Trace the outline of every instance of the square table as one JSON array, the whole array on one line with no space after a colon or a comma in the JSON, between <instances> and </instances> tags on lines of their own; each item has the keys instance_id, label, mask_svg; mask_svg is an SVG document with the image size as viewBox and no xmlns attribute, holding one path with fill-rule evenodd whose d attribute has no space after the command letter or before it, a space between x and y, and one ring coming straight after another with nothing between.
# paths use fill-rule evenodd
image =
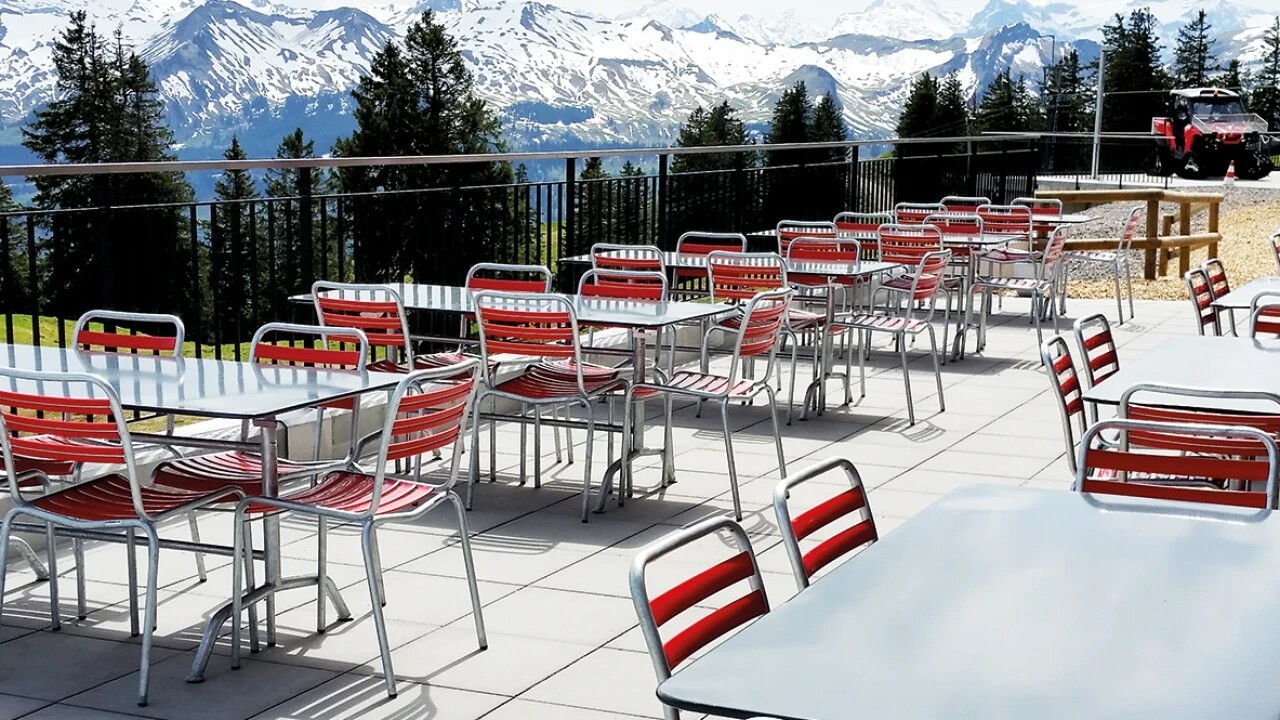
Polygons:
<instances>
[{"instance_id":1,"label":"square table","mask_svg":"<svg viewBox=\"0 0 1280 720\"><path fill-rule=\"evenodd\" d=\"M374 391L392 390L403 377L395 374L292 366L275 366L223 360L85 351L77 348L0 344L0 365L28 371L93 373L117 391L123 409L161 414L249 421L260 429L258 445L135 433L133 438L157 443L259 450L262 460L265 495L277 494L277 419L281 414ZM254 602L267 600L267 644L275 644L274 592L322 584L332 598L339 617L351 617L335 585L329 577L281 577L279 514L268 514L264 519L264 555L266 563L266 582L246 596ZM230 601L212 614L204 631L188 680L200 682L220 629L231 616ZM7 389L39 393L35 381L15 381Z\"/></svg>"},{"instance_id":2,"label":"square table","mask_svg":"<svg viewBox=\"0 0 1280 720\"><path fill-rule=\"evenodd\" d=\"M1131 720L1135 718L1273 720L1280 714L1280 685L1273 680L1280 659L1280 523L1267 512L1178 503L1101 498L1059 490L974 486L951 493L793 598L674 673L658 687L658 698L673 707L719 717L806 720L980 718L984 720Z\"/></svg>"},{"instance_id":3,"label":"square table","mask_svg":"<svg viewBox=\"0 0 1280 720\"><path fill-rule=\"evenodd\" d=\"M1246 338L1208 336L1180 336L1170 338L1132 362L1125 361L1118 372L1084 393L1083 400L1103 405L1118 405L1124 392L1134 384L1145 383L1236 391L1266 392L1280 396L1280 340L1257 340ZM1276 413L1276 403L1257 399L1177 396L1177 408L1255 413ZM1151 404L1160 404L1159 395L1151 395Z\"/></svg>"}]
</instances>

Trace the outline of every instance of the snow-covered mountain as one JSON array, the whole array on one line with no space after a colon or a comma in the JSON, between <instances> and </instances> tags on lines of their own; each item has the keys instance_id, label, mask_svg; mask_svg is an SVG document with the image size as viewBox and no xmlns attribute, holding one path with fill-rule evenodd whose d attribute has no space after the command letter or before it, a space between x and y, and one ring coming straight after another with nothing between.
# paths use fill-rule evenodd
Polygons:
<instances>
[{"instance_id":1,"label":"snow-covered mountain","mask_svg":"<svg viewBox=\"0 0 1280 720\"><path fill-rule=\"evenodd\" d=\"M149 62L169 106L171 122L188 155L211 155L237 131L252 154L270 153L280 135L301 124L322 148L351 129L349 90L386 40L398 37L425 8L434 9L459 42L483 97L501 109L512 146L544 148L666 143L692 108L728 99L750 123L763 123L780 90L800 78L819 91L836 93L857 136L884 137L894 123L910 77L923 72L956 72L975 91L1006 67L1035 80L1054 52L1074 43L1087 61L1096 55L1097 26L1111 14L1129 8L1114 1L994 0L973 9L940 0L876 0L864 11L845 15L826 30L793 15L728 19L693 11L676 0L658 0L627 16L613 18L574 12L532 0L373 0L353 9L354 0L0 0L0 125L13 128L51 95L50 47L71 9L86 9L102 29L119 27ZM1225 34L1221 50L1257 47L1266 13L1238 1L1219 0L1210 17ZM1195 5L1192 0L1157 0L1154 10L1174 28Z\"/></svg>"}]
</instances>

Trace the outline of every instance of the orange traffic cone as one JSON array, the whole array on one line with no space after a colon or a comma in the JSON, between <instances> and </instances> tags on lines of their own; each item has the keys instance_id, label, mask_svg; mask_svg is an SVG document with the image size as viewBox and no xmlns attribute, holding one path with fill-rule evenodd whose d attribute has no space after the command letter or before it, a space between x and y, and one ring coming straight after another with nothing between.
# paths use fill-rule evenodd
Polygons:
<instances>
[{"instance_id":1,"label":"orange traffic cone","mask_svg":"<svg viewBox=\"0 0 1280 720\"><path fill-rule=\"evenodd\" d=\"M1224 185L1227 187L1231 187L1235 185L1236 177L1235 164L1233 159L1229 164L1224 180Z\"/></svg>"}]
</instances>

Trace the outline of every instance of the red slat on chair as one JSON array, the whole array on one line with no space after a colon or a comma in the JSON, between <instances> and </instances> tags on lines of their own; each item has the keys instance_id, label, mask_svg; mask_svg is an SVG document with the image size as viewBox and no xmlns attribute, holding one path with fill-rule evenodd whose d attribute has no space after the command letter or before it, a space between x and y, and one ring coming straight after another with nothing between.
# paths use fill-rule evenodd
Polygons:
<instances>
[{"instance_id":1,"label":"red slat on chair","mask_svg":"<svg viewBox=\"0 0 1280 720\"><path fill-rule=\"evenodd\" d=\"M748 301L761 292L785 287L786 275L780 256L776 261L767 264L756 259L748 260L713 258L709 261L708 267L712 296L719 301L725 300Z\"/></svg>"},{"instance_id":2,"label":"red slat on chair","mask_svg":"<svg viewBox=\"0 0 1280 720\"><path fill-rule=\"evenodd\" d=\"M122 445L100 442L120 439L119 430L114 420L109 419L111 404L104 398L91 398L39 395L7 390L0 392L0 413L9 432L11 447L17 464L27 461L41 462L100 463L124 462ZM94 417L108 418L95 422ZM41 417L42 412L53 414Z\"/></svg>"},{"instance_id":3,"label":"red slat on chair","mask_svg":"<svg viewBox=\"0 0 1280 720\"><path fill-rule=\"evenodd\" d=\"M977 214L982 221L985 233L995 235L1007 235L1013 238L1030 238L1033 232L1032 211L1029 207L1011 205L1007 206L997 205L989 205L978 208Z\"/></svg>"},{"instance_id":4,"label":"red slat on chair","mask_svg":"<svg viewBox=\"0 0 1280 720\"><path fill-rule=\"evenodd\" d=\"M664 650L668 664L674 667L711 642L721 637L730 631L766 613L768 609L764 596L760 591L754 591L718 609L697 621L664 643Z\"/></svg>"},{"instance_id":5,"label":"red slat on chair","mask_svg":"<svg viewBox=\"0 0 1280 720\"><path fill-rule=\"evenodd\" d=\"M467 280L467 288L474 291L528 292L533 293L547 292L545 279L522 279L477 277L473 276Z\"/></svg>"},{"instance_id":6,"label":"red slat on chair","mask_svg":"<svg viewBox=\"0 0 1280 720\"><path fill-rule=\"evenodd\" d=\"M532 310L485 306L481 309L479 326L489 355L506 354L526 355L536 357L573 357L575 336L569 312L562 311Z\"/></svg>"},{"instance_id":7,"label":"red slat on chair","mask_svg":"<svg viewBox=\"0 0 1280 720\"><path fill-rule=\"evenodd\" d=\"M1161 455L1090 447L1085 457L1087 467L1091 470L1143 473L1155 476L1237 480L1251 482L1266 482L1269 478L1269 463L1256 460L1190 455Z\"/></svg>"},{"instance_id":8,"label":"red slat on chair","mask_svg":"<svg viewBox=\"0 0 1280 720\"><path fill-rule=\"evenodd\" d=\"M852 551L869 543L875 542L878 538L874 523L870 520L864 520L823 541L803 555L803 563L807 574L811 577L820 570L839 558Z\"/></svg>"},{"instance_id":9,"label":"red slat on chair","mask_svg":"<svg viewBox=\"0 0 1280 720\"><path fill-rule=\"evenodd\" d=\"M796 517L792 522L792 528L797 540L802 540L839 519L862 511L867 505L865 491L861 486L854 486ZM819 570L850 551L877 540L878 534L873 520L868 517L823 541L803 555L803 562L807 573L810 577Z\"/></svg>"},{"instance_id":10,"label":"red slat on chair","mask_svg":"<svg viewBox=\"0 0 1280 720\"><path fill-rule=\"evenodd\" d=\"M879 254L881 261L915 265L928 253L937 252L943 249L943 241L941 232L937 227L922 225L913 227L896 224L880 227L878 235Z\"/></svg>"},{"instance_id":11,"label":"red slat on chair","mask_svg":"<svg viewBox=\"0 0 1280 720\"><path fill-rule=\"evenodd\" d=\"M176 338L170 337L147 335L133 335L84 329L76 336L75 345L86 348L99 347L112 351L129 350L140 351L173 352Z\"/></svg>"},{"instance_id":12,"label":"red slat on chair","mask_svg":"<svg viewBox=\"0 0 1280 720\"><path fill-rule=\"evenodd\" d=\"M660 626L702 601L740 581L752 577L754 573L754 566L751 556L744 551L690 578L663 593L650 601L655 623Z\"/></svg>"},{"instance_id":13,"label":"red slat on chair","mask_svg":"<svg viewBox=\"0 0 1280 720\"><path fill-rule=\"evenodd\" d=\"M321 347L293 346L267 342L259 342L253 351L256 361L268 364L284 364L339 368L352 368L358 363L360 355L359 350Z\"/></svg>"},{"instance_id":14,"label":"red slat on chair","mask_svg":"<svg viewBox=\"0 0 1280 720\"><path fill-rule=\"evenodd\" d=\"M1266 509L1267 499L1265 493L1176 485L1159 485L1092 478L1085 478L1082 487L1083 492L1112 495L1144 499L1154 499L1212 504L1248 508Z\"/></svg>"},{"instance_id":15,"label":"red slat on chair","mask_svg":"<svg viewBox=\"0 0 1280 720\"><path fill-rule=\"evenodd\" d=\"M321 293L316 300L321 324L334 327L359 329L364 332L371 346L408 348L404 328L400 305L394 301L348 299Z\"/></svg>"}]
</instances>

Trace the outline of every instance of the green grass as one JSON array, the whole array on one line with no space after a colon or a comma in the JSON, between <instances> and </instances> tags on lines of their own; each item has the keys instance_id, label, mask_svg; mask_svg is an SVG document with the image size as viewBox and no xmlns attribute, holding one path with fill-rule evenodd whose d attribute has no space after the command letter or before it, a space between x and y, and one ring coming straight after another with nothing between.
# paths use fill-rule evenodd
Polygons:
<instances>
[{"instance_id":1,"label":"green grass","mask_svg":"<svg viewBox=\"0 0 1280 720\"><path fill-rule=\"evenodd\" d=\"M35 327L31 316L18 314L9 316L0 315L0 342L15 344L35 344ZM59 338L59 319L41 316L39 320L39 344L43 346L57 346ZM234 359L237 344L222 344L221 349L223 359ZM205 345L200 348L199 357L212 358L216 356L217 346ZM75 320L61 320L64 336L69 339L74 332ZM184 343L183 352L184 357L196 357L196 343L188 341ZM239 343L241 358L248 359L250 343ZM103 326L97 323L90 323L90 329L101 331ZM8 318L12 318L13 330L11 337L8 331Z\"/></svg>"}]
</instances>

